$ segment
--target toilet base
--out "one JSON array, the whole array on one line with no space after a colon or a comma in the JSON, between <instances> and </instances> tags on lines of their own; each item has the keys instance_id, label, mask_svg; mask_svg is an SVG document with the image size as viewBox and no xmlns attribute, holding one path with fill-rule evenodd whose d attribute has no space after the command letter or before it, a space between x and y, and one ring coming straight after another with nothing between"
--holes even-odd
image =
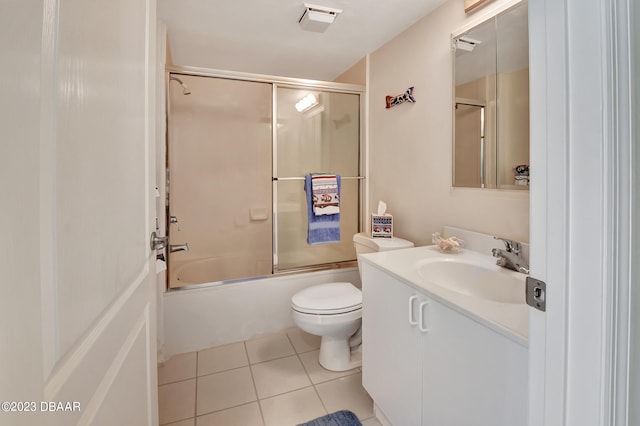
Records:
<instances>
[{"instance_id":1,"label":"toilet base","mask_svg":"<svg viewBox=\"0 0 640 426\"><path fill-rule=\"evenodd\" d=\"M334 338L330 336L323 336L321 340L319 359L321 366L330 371L345 371L362 366L362 354L360 350L351 350L349 339Z\"/></svg>"}]
</instances>

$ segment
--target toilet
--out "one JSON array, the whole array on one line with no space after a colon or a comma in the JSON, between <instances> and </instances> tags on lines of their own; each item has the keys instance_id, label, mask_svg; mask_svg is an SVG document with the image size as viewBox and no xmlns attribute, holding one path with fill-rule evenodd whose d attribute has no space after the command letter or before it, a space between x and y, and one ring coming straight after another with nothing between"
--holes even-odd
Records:
<instances>
[{"instance_id":1,"label":"toilet","mask_svg":"<svg viewBox=\"0 0 640 426\"><path fill-rule=\"evenodd\" d=\"M344 371L361 366L360 342L361 344L360 329L362 314L362 291L349 282L334 282L309 287L295 294L292 298L292 314L294 323L305 332L321 337L319 360L320 364L325 368L332 371ZM353 241L357 256L368 253L414 247L412 242L399 238L373 238L365 233L360 233L353 236ZM358 266L360 271L360 262Z\"/></svg>"}]
</instances>

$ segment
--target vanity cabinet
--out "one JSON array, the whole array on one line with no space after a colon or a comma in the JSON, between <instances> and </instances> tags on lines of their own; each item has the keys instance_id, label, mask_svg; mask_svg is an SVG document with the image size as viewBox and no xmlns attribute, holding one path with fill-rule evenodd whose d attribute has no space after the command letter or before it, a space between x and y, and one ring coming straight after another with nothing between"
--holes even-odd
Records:
<instances>
[{"instance_id":1,"label":"vanity cabinet","mask_svg":"<svg viewBox=\"0 0 640 426\"><path fill-rule=\"evenodd\" d=\"M366 262L362 263L363 313L363 384L384 416L395 426L517 426L527 424L527 388L528 378L527 348L459 311L429 297L427 293Z\"/></svg>"}]
</instances>

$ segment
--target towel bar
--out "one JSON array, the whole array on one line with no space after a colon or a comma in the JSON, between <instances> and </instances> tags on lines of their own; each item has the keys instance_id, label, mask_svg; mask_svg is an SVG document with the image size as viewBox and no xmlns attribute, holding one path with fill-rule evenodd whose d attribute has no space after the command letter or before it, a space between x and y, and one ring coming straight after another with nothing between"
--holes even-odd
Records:
<instances>
[{"instance_id":1,"label":"towel bar","mask_svg":"<svg viewBox=\"0 0 640 426\"><path fill-rule=\"evenodd\" d=\"M305 177L272 177L272 181L290 181L299 180L304 181ZM366 178L363 176L348 177L342 176L342 180L361 180Z\"/></svg>"}]
</instances>

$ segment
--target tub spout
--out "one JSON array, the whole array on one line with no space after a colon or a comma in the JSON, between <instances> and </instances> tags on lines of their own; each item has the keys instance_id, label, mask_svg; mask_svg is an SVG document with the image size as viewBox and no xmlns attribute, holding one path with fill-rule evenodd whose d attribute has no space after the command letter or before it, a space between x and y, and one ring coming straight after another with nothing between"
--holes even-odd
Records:
<instances>
[{"instance_id":1,"label":"tub spout","mask_svg":"<svg viewBox=\"0 0 640 426\"><path fill-rule=\"evenodd\" d=\"M189 250L188 243L184 243L186 244L172 245L170 245L169 248L171 253L179 251L187 251Z\"/></svg>"}]
</instances>

